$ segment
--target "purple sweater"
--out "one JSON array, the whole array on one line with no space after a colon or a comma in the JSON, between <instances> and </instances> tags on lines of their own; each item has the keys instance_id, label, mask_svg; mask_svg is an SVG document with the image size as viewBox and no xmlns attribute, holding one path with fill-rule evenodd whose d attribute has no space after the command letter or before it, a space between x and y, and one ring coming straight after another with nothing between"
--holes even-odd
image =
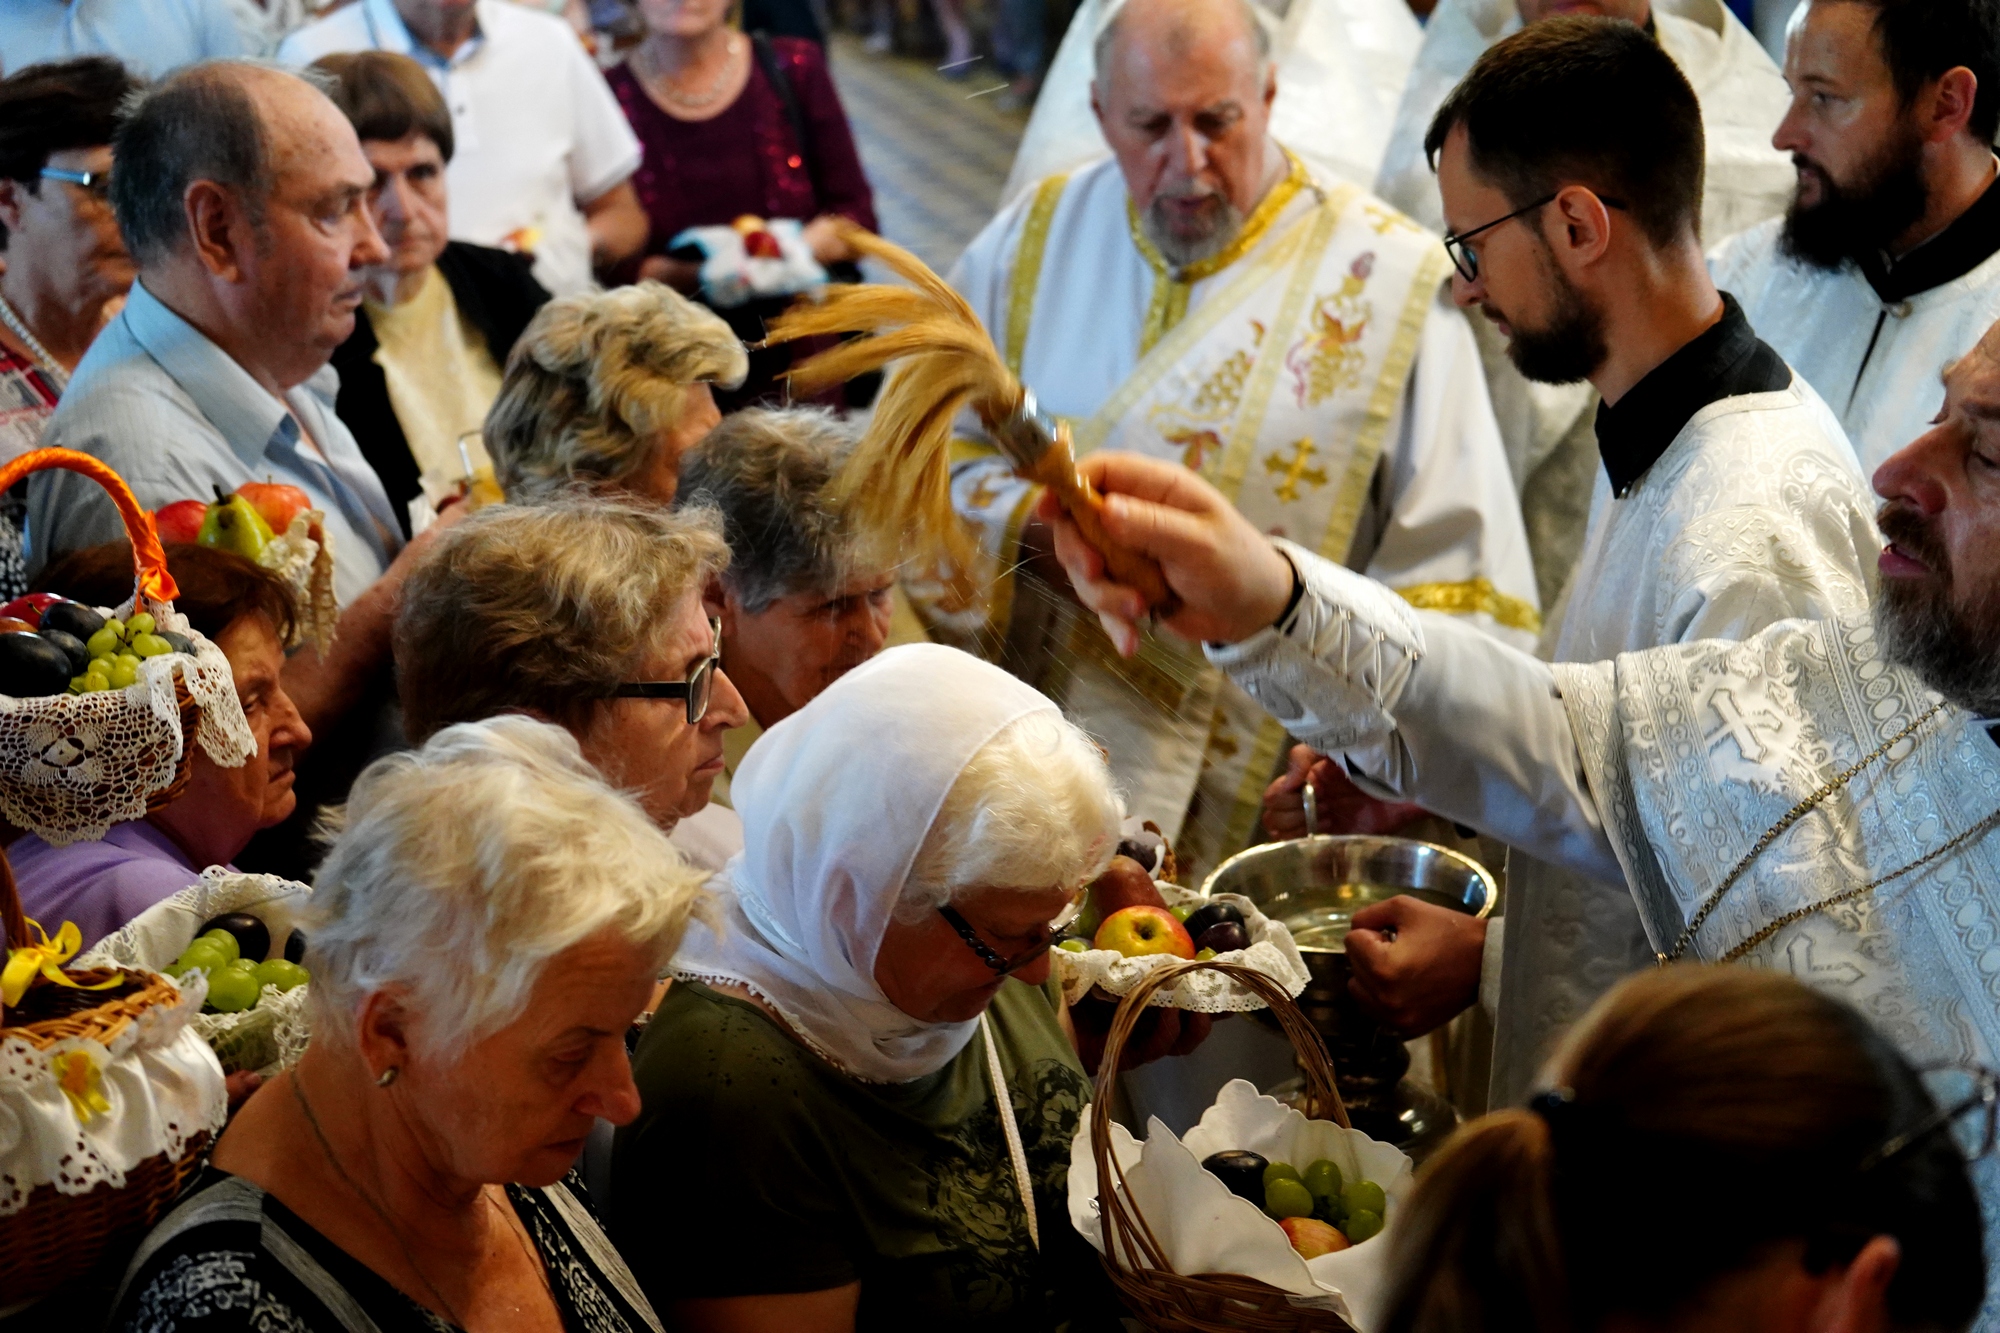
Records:
<instances>
[{"instance_id":1,"label":"purple sweater","mask_svg":"<svg viewBox=\"0 0 2000 1333\"><path fill-rule=\"evenodd\" d=\"M143 819L113 826L103 839L54 848L33 834L21 837L5 849L15 875L24 912L53 936L66 920L79 926L85 950L115 931L149 907L198 882L201 872L164 833Z\"/></svg>"}]
</instances>

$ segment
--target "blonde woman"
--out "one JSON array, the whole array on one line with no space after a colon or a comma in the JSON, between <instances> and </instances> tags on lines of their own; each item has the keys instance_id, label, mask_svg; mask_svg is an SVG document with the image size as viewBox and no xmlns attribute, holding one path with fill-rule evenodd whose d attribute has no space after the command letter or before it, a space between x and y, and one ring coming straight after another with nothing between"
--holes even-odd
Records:
<instances>
[{"instance_id":1,"label":"blonde woman","mask_svg":"<svg viewBox=\"0 0 2000 1333\"><path fill-rule=\"evenodd\" d=\"M563 298L543 306L514 347L498 397L486 417L483 438L503 491L514 502L532 502L577 486L600 491L623 491L660 504L670 503L677 492L679 459L720 420L711 386L740 384L748 366L744 348L722 319L658 282L645 283Z\"/></svg>"}]
</instances>

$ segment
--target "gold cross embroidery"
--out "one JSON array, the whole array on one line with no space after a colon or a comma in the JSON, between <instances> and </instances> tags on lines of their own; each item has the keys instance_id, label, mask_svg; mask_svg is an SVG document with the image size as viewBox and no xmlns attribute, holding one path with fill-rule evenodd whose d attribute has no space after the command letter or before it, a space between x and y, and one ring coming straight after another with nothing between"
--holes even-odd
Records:
<instances>
[{"instance_id":1,"label":"gold cross embroidery","mask_svg":"<svg viewBox=\"0 0 2000 1333\"><path fill-rule=\"evenodd\" d=\"M1281 502L1290 503L1300 498L1300 485L1302 481L1316 489L1325 485L1328 479L1324 469L1306 466L1308 459L1319 451L1310 440L1301 438L1293 443L1293 458L1288 461L1275 451L1264 459L1265 471L1274 474L1283 474L1282 480L1275 486L1275 495Z\"/></svg>"}]
</instances>

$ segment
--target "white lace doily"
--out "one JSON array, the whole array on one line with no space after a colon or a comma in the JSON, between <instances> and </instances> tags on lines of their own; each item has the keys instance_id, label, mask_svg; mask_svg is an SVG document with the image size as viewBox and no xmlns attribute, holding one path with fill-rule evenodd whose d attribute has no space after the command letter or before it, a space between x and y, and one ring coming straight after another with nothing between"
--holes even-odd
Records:
<instances>
[{"instance_id":1,"label":"white lace doily","mask_svg":"<svg viewBox=\"0 0 2000 1333\"><path fill-rule=\"evenodd\" d=\"M256 743L235 693L231 665L218 647L194 631L184 616L148 598L146 607L161 628L185 635L195 644L193 655L169 654L144 660L135 683L126 689L17 699L0 695L0 818L57 846L101 838L112 825L144 817L151 797L171 783L184 745L175 685L176 672L185 679L202 712L196 736L205 753L221 767L239 767L256 751ZM129 601L110 614L128 617L134 606Z\"/></svg>"},{"instance_id":2,"label":"white lace doily","mask_svg":"<svg viewBox=\"0 0 2000 1333\"><path fill-rule=\"evenodd\" d=\"M312 894L309 886L271 875L236 872L213 866L204 871L200 882L152 906L79 958L72 966L139 966L159 971L175 961L205 923L225 913L245 912L263 920L271 936L270 957L283 957L284 943L302 919ZM226 1071L250 1070L269 1076L295 1063L308 1043L307 985L284 992L266 986L254 1008L238 1013L197 1013L192 1020L192 1029L211 1045Z\"/></svg>"},{"instance_id":3,"label":"white lace doily","mask_svg":"<svg viewBox=\"0 0 2000 1333\"><path fill-rule=\"evenodd\" d=\"M1275 979L1294 998L1304 990L1310 974L1286 926L1263 915L1245 896L1221 893L1206 901L1196 892L1162 881L1156 884L1169 906L1207 901L1232 904L1242 911L1251 946L1216 955L1216 960L1242 964ZM1089 949L1080 953L1057 949L1050 954L1067 1003L1074 1003L1093 988L1121 997L1158 968L1181 960L1168 956L1126 957L1112 950ZM1148 1005L1207 1013L1244 1012L1267 1007L1263 999L1231 978L1211 970L1190 973L1150 995Z\"/></svg>"},{"instance_id":4,"label":"white lace doily","mask_svg":"<svg viewBox=\"0 0 2000 1333\"><path fill-rule=\"evenodd\" d=\"M313 509L296 514L286 532L275 537L259 556L258 563L278 576L292 593L296 619L292 640L285 645L288 649L309 643L324 657L333 639L339 612L333 589L333 557L330 537L325 533L323 511Z\"/></svg>"},{"instance_id":5,"label":"white lace doily","mask_svg":"<svg viewBox=\"0 0 2000 1333\"><path fill-rule=\"evenodd\" d=\"M211 1049L189 1027L205 996L206 984L198 975L181 989L179 1003L151 1007L107 1045L85 1039L69 1038L41 1051L19 1036L0 1036L0 1217L20 1212L35 1189L50 1184L65 1195L82 1195L104 1182L122 1189L128 1172L161 1152L178 1159L198 1134L219 1132L227 1119L224 1074ZM96 1072L91 1081L109 1107L83 1120L62 1089L61 1074L77 1053L92 1062Z\"/></svg>"}]
</instances>

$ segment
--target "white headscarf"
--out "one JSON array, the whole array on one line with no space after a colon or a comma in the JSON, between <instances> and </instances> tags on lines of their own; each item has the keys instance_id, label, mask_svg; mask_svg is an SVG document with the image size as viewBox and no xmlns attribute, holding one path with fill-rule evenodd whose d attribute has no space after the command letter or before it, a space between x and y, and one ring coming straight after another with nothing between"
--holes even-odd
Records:
<instances>
[{"instance_id":1,"label":"white headscarf","mask_svg":"<svg viewBox=\"0 0 2000 1333\"><path fill-rule=\"evenodd\" d=\"M732 796L743 821L745 845L713 883L723 907L721 928L692 925L672 968L677 976L742 983L766 1000L803 1039L847 1073L871 1082L904 1082L941 1069L967 1045L979 1022L926 1023L897 1010L874 980L876 956L911 867L947 794L966 765L1004 727L1027 714L1058 711L1050 700L999 668L959 651L931 643L891 648L843 676L810 703L760 736L732 781Z\"/></svg>"}]
</instances>

